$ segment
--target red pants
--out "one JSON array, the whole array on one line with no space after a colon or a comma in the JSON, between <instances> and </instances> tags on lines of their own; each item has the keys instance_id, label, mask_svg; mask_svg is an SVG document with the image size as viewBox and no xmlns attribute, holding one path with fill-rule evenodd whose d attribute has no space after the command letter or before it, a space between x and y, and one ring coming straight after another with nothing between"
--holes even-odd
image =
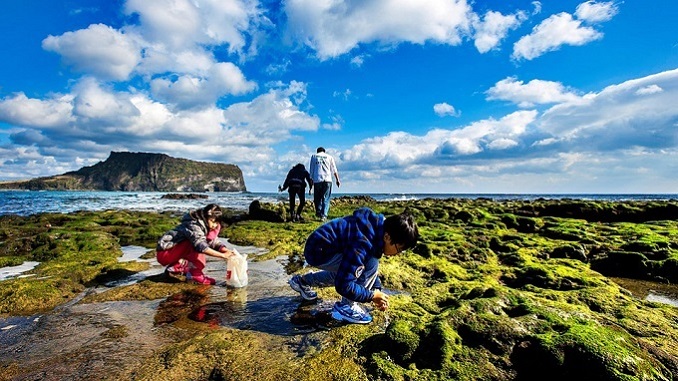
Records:
<instances>
[{"instance_id":1,"label":"red pants","mask_svg":"<svg viewBox=\"0 0 678 381\"><path fill-rule=\"evenodd\" d=\"M190 271L191 275L195 276L203 274L203 270L206 265L206 258L205 254L196 251L192 244L189 240L184 240L168 250L157 251L156 258L159 263L164 266L172 265L180 259L185 259L192 264ZM220 229L210 230L206 237L209 242L217 238Z\"/></svg>"}]
</instances>

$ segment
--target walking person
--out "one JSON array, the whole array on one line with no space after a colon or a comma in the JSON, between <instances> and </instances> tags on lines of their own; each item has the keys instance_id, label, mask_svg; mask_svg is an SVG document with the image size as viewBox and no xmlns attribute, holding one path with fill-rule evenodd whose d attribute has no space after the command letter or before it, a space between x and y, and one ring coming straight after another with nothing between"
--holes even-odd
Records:
<instances>
[{"instance_id":1,"label":"walking person","mask_svg":"<svg viewBox=\"0 0 678 381\"><path fill-rule=\"evenodd\" d=\"M381 291L381 286L378 276L378 266L381 255L392 256L415 246L419 236L418 228L412 216L406 213L385 217L367 208L358 208L352 215L334 219L320 226L307 238L304 251L305 261L310 265L322 270L292 277L288 283L293 290L300 293L301 297L307 300L317 300L317 293L311 288L333 286L342 297L341 301L335 303L331 313L333 319L351 323L366 324L372 321L372 316L359 304L372 301L377 309L384 310L388 309L388 295Z\"/></svg>"},{"instance_id":2,"label":"walking person","mask_svg":"<svg viewBox=\"0 0 678 381\"><path fill-rule=\"evenodd\" d=\"M306 185L308 182L309 190L313 188L313 182L308 171L303 164L298 163L289 171L283 185L278 187L279 192L288 189L291 221L303 221L302 213L305 205L305 197ZM296 196L299 198L299 207L295 209Z\"/></svg>"},{"instance_id":3,"label":"walking person","mask_svg":"<svg viewBox=\"0 0 678 381\"><path fill-rule=\"evenodd\" d=\"M318 147L316 154L311 155L310 164L310 173L314 186L314 201L316 217L324 221L327 219L329 212L332 187L332 177L336 178L336 184L339 188L341 184L339 177L334 158L330 155L326 153L324 147Z\"/></svg>"}]
</instances>

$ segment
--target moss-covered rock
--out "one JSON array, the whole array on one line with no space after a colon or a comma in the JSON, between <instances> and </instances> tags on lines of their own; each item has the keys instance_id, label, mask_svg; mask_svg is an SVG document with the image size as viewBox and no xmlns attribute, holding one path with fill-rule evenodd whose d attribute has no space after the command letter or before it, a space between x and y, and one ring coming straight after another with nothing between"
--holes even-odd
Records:
<instances>
[{"instance_id":1,"label":"moss-covered rock","mask_svg":"<svg viewBox=\"0 0 678 381\"><path fill-rule=\"evenodd\" d=\"M421 240L413 250L380 261L381 282L391 293L388 312L373 310L373 324L337 326L323 334L323 344L315 352L298 355L274 335L224 328L170 345L139 366L132 378L154 380L190 379L335 380L574 380L678 380L678 308L637 299L605 277L616 275L669 282L678 282L678 202L602 202L579 200L509 200L427 199L412 201L378 202L370 198L333 198L330 218L351 214L356 207L367 206L387 215L409 210L420 226ZM0 281L0 307L5 315L47 309L75 295L87 286L140 269L116 261L121 243L152 245L159 235L176 224L177 215L120 211L0 218L0 260L5 263L42 258L41 265L33 271L38 277ZM257 205L257 211L238 218L221 232L234 243L264 247L271 251L257 259L287 256L286 269L291 273L302 269L304 239L321 223L310 217L300 224L286 221L286 206L282 203ZM165 298L161 309L168 310L159 324L174 325L179 315L192 313L192 306L202 303L202 296L191 285L159 283L150 279L113 294L87 297L83 302L131 298ZM124 329L111 329L110 337L124 336ZM333 295L331 289L321 297Z\"/></svg>"}]
</instances>

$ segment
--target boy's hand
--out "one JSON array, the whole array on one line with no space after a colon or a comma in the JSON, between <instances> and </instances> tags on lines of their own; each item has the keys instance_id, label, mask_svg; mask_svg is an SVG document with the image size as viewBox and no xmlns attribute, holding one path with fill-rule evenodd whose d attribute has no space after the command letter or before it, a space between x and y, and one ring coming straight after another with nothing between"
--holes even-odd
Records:
<instances>
[{"instance_id":1,"label":"boy's hand","mask_svg":"<svg viewBox=\"0 0 678 381\"><path fill-rule=\"evenodd\" d=\"M385 311L388 307L388 295L379 290L375 290L373 294L372 302L375 304L375 307L382 311Z\"/></svg>"}]
</instances>

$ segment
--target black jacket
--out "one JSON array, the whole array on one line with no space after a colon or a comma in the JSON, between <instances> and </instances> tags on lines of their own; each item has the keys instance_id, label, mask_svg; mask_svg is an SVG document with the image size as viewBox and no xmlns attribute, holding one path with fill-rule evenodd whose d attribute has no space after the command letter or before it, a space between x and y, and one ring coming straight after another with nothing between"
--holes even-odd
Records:
<instances>
[{"instance_id":1,"label":"black jacket","mask_svg":"<svg viewBox=\"0 0 678 381\"><path fill-rule=\"evenodd\" d=\"M305 189L307 182L310 187L314 185L309 173L303 164L296 164L288 173L286 179L281 190L285 190L288 188L292 189L294 188L298 189L300 188Z\"/></svg>"}]
</instances>

